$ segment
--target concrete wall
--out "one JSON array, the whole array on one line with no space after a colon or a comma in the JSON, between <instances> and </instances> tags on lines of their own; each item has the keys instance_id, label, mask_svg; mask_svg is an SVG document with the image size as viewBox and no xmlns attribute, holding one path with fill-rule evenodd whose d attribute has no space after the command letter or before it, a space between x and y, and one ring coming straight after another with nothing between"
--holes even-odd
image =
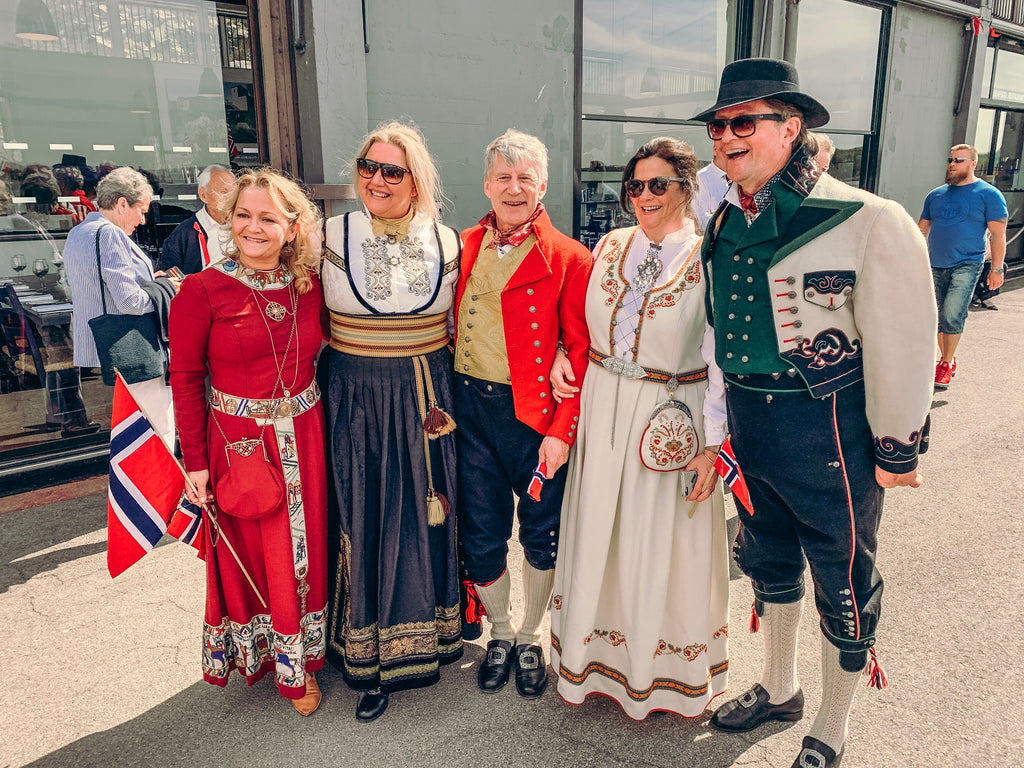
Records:
<instances>
[{"instance_id":1,"label":"concrete wall","mask_svg":"<svg viewBox=\"0 0 1024 768\"><path fill-rule=\"evenodd\" d=\"M879 162L878 194L899 201L916 221L920 213L924 198L930 190L943 183L946 157L952 142L954 105L959 83L963 43L963 21L902 4L894 10L890 65Z\"/></svg>"},{"instance_id":2,"label":"concrete wall","mask_svg":"<svg viewBox=\"0 0 1024 768\"><path fill-rule=\"evenodd\" d=\"M490 207L483 193L483 151L486 145L510 126L538 136L549 150L549 188L544 201L557 228L571 232L573 105L573 0L520 0L513 5L492 0L467 3L462 0L373 0L366 2L369 51L366 55L367 128L389 119L410 119L420 127L440 168L445 193L451 202L444 221L460 229L475 223ZM329 147L332 127L323 121L324 147Z\"/></svg>"}]
</instances>

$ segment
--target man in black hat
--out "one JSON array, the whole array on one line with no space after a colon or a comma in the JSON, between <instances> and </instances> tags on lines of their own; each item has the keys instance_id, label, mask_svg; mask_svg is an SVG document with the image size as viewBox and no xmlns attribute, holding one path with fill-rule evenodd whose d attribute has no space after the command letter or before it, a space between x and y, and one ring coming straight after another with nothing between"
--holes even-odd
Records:
<instances>
[{"instance_id":1,"label":"man in black hat","mask_svg":"<svg viewBox=\"0 0 1024 768\"><path fill-rule=\"evenodd\" d=\"M775 59L746 59L730 64L724 69L717 103L694 119L706 121L709 137L719 145L732 186L707 229L703 255L708 278L708 316L715 329L717 360L725 375L731 445L750 491L752 514L742 513L733 556L752 581L755 599L752 626L764 624L765 656L761 682L717 711L710 722L721 731L746 732L770 720L799 720L803 713L803 694L796 679L795 657L804 586L804 561L809 562L822 634L823 702L793 768L838 766L857 678L868 667L879 688L885 680L873 652L883 582L874 564L884 488L921 485L916 462L924 446L931 395L935 314L926 244L902 206L848 186L819 171L804 144L807 130L827 123L828 110L800 90L795 66Z\"/></svg>"}]
</instances>

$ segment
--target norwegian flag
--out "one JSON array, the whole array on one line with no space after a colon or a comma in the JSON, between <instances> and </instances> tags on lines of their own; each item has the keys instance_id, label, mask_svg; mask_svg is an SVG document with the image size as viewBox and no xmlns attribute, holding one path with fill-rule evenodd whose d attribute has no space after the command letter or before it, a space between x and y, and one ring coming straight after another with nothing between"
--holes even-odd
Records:
<instances>
[{"instance_id":1,"label":"norwegian flag","mask_svg":"<svg viewBox=\"0 0 1024 768\"><path fill-rule=\"evenodd\" d=\"M188 500L187 496L183 493L177 508L175 509L167 527L166 533L191 546L200 552L202 558L201 546L203 525L202 508Z\"/></svg>"},{"instance_id":2,"label":"norwegian flag","mask_svg":"<svg viewBox=\"0 0 1024 768\"><path fill-rule=\"evenodd\" d=\"M539 502L541 492L545 478L545 474L547 470L546 462L541 461L534 470L528 488L528 495L535 501Z\"/></svg>"},{"instance_id":3,"label":"norwegian flag","mask_svg":"<svg viewBox=\"0 0 1024 768\"><path fill-rule=\"evenodd\" d=\"M110 464L108 502L108 539L107 558L109 574L114 578L139 560L159 542L179 502L185 482L181 469L132 396L119 374L114 389L110 446Z\"/></svg>"},{"instance_id":4,"label":"norwegian flag","mask_svg":"<svg viewBox=\"0 0 1024 768\"><path fill-rule=\"evenodd\" d=\"M732 450L728 437L721 447L715 462L714 468L723 478L724 482L730 486L734 497L753 516L753 512L746 483Z\"/></svg>"}]
</instances>

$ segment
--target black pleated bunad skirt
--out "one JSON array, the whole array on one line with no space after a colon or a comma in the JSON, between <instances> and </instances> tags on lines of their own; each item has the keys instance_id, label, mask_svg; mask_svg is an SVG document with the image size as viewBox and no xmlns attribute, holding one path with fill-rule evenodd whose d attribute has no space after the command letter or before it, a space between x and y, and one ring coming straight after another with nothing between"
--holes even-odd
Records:
<instances>
[{"instance_id":1,"label":"black pleated bunad skirt","mask_svg":"<svg viewBox=\"0 0 1024 768\"><path fill-rule=\"evenodd\" d=\"M431 465L429 479L425 456L424 424L421 415L423 375L417 377L416 359L426 362L438 408L452 414L452 354L445 348L418 357L380 358L358 356L327 348L321 371L328 424L327 441L333 479L334 513L328 536L332 547L327 656L343 672L346 682L357 691L380 687L387 692L430 685L439 680L439 667L462 656L456 540L456 456L454 432L428 440ZM427 507L431 486L447 512L441 525L429 525Z\"/></svg>"}]
</instances>

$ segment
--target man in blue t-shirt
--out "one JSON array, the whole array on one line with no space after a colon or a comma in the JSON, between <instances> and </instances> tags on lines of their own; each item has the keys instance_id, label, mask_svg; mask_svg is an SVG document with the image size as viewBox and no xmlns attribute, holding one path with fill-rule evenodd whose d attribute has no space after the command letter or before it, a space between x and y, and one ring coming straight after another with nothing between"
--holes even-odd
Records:
<instances>
[{"instance_id":1,"label":"man in blue t-shirt","mask_svg":"<svg viewBox=\"0 0 1024 768\"><path fill-rule=\"evenodd\" d=\"M955 351L961 337L970 302L985 260L987 231L990 238L992 265L988 278L988 288L995 290L1003 284L1006 243L1007 209L1005 199L999 190L974 175L978 156L977 150L970 145L960 144L953 147L947 160L946 183L930 192L926 198L918 225L927 238L938 309L938 342L940 358L936 366L934 384L937 390L947 389L956 370Z\"/></svg>"}]
</instances>

